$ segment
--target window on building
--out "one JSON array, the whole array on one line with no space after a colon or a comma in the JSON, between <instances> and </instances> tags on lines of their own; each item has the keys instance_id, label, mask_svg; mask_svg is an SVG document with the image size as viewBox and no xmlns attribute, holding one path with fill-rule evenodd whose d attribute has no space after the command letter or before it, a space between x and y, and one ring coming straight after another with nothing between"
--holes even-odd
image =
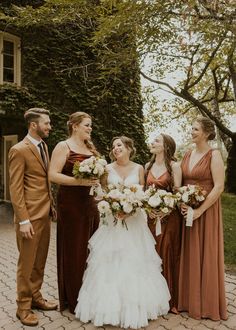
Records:
<instances>
[{"instance_id":1,"label":"window on building","mask_svg":"<svg viewBox=\"0 0 236 330\"><path fill-rule=\"evenodd\" d=\"M21 85L21 61L20 42L20 38L10 34L0 31L0 51L1 49L0 56L0 84L7 83L13 83L17 85Z\"/></svg>"}]
</instances>

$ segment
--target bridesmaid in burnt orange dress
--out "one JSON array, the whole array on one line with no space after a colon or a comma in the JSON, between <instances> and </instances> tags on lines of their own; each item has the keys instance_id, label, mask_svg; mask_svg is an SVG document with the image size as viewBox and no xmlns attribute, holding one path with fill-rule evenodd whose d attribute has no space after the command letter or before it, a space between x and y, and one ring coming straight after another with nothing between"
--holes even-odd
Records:
<instances>
[{"instance_id":1,"label":"bridesmaid in burnt orange dress","mask_svg":"<svg viewBox=\"0 0 236 330\"><path fill-rule=\"evenodd\" d=\"M98 182L98 180L92 179L74 179L72 172L75 161L82 161L85 159L98 154L90 140L91 129L91 118L88 114L81 112L72 113L68 122L69 138L65 141L59 142L53 151L49 173L50 180L60 185L58 193L57 204L58 215L57 226L57 252L58 282L60 309L62 312L67 307L72 314L77 303L78 293L82 284L82 278L86 265L86 261L88 254L88 241L97 228L99 221L99 216L94 197L89 195L90 187Z\"/></svg>"},{"instance_id":2,"label":"bridesmaid in burnt orange dress","mask_svg":"<svg viewBox=\"0 0 236 330\"><path fill-rule=\"evenodd\" d=\"M182 220L178 210L174 210L172 213L161 220L161 234L156 237L154 220L155 214L151 217L154 219L149 218L148 223L150 229L156 241L156 250L162 259L163 265L163 274L167 282L171 296L170 305L170 311L177 314L178 300L178 291L179 269L180 256L181 238L181 228ZM145 165L146 171L146 186L153 185L153 184L158 188L171 191L180 186L181 182L181 170L179 165L175 161L174 155L176 148L175 141L168 134L161 134L150 144L150 150L153 155L149 163Z\"/></svg>"},{"instance_id":3,"label":"bridesmaid in burnt orange dress","mask_svg":"<svg viewBox=\"0 0 236 330\"><path fill-rule=\"evenodd\" d=\"M190 184L197 184L204 188L208 194L205 200L198 208L194 210L192 227L187 227L183 224L180 270L179 293L179 310L188 312L190 317L197 319L204 318L209 318L213 320L227 319L224 276L224 261L223 232L220 196L224 188L224 164L220 152L211 148L207 141L214 139L215 135L215 130L213 122L209 119L204 117L199 117L193 122L192 129L192 139L196 146L194 150L186 153L182 161L183 185ZM185 217L187 213L187 206L183 205L181 210Z\"/></svg>"}]
</instances>

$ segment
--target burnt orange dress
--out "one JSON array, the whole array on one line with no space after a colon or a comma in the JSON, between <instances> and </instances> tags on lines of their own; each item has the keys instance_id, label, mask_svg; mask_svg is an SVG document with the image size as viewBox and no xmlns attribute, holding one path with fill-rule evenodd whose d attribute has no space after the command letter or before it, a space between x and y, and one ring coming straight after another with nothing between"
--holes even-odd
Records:
<instances>
[{"instance_id":1,"label":"burnt orange dress","mask_svg":"<svg viewBox=\"0 0 236 330\"><path fill-rule=\"evenodd\" d=\"M62 312L65 308L69 308L70 312L73 313L77 302L78 293L80 289L88 255L88 241L98 227L99 221L99 215L94 197L89 195L90 187L80 186L65 186L61 185L59 188L57 202L58 215L57 228L57 255L58 277L59 298L60 308ZM62 173L67 175L72 176L72 171L75 161L82 161L90 156L76 153L70 150L69 155L63 169Z\"/></svg>"},{"instance_id":2,"label":"burnt orange dress","mask_svg":"<svg viewBox=\"0 0 236 330\"><path fill-rule=\"evenodd\" d=\"M156 250L162 260L163 271L163 275L167 282L169 289L171 297L169 304L172 311L177 310L178 304L178 288L179 274L180 254L181 242L182 220L178 210L174 210L171 214L163 219L161 226L161 234L156 237L155 230L155 225L151 219L148 220L148 225L156 241ZM154 184L157 188L167 190L168 192L170 185L171 181L170 174L166 172L158 178L155 178L149 170L146 182L147 185L152 185Z\"/></svg>"},{"instance_id":3,"label":"burnt orange dress","mask_svg":"<svg viewBox=\"0 0 236 330\"><path fill-rule=\"evenodd\" d=\"M213 205L206 210L200 218L194 221L192 227L186 227L183 223L181 254L179 288L179 310L188 312L190 317L197 319L204 318L209 318L213 320L227 319L224 276L224 261L223 230L220 198ZM190 172L189 169L189 159L192 151L187 152L184 157L182 163L183 185L192 184L197 184L203 187L209 193L212 189L214 185L210 168L211 164L212 150L209 150L198 162Z\"/></svg>"}]
</instances>

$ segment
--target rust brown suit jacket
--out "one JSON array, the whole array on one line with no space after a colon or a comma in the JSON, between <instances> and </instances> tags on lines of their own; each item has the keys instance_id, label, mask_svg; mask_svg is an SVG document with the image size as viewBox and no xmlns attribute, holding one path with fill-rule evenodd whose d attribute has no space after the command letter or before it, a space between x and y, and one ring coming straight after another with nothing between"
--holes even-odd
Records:
<instances>
[{"instance_id":1,"label":"rust brown suit jacket","mask_svg":"<svg viewBox=\"0 0 236 330\"><path fill-rule=\"evenodd\" d=\"M10 187L10 191L11 199L14 210L14 222L16 223L28 219L31 221L38 220L49 216L53 204L53 200L50 188L50 184L48 179L47 170L35 145L26 137L23 140L12 147L9 152L9 165ZM47 147L46 148L46 154L48 163L49 165L49 159Z\"/></svg>"}]
</instances>

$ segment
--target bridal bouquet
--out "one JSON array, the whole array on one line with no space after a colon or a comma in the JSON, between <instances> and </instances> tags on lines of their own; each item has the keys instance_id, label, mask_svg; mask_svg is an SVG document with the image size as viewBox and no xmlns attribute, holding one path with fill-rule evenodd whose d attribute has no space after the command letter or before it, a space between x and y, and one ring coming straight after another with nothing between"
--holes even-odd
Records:
<instances>
[{"instance_id":1,"label":"bridal bouquet","mask_svg":"<svg viewBox=\"0 0 236 330\"><path fill-rule=\"evenodd\" d=\"M115 185L108 185L108 188L102 199L98 204L98 209L100 213L101 218L103 219L103 223L106 224L106 218L110 215L114 215L114 224L116 225L118 221L122 221L122 224L128 229L125 219L134 214L138 208L142 207L143 203L144 193L141 185L135 184L127 186L119 184Z\"/></svg>"},{"instance_id":2,"label":"bridal bouquet","mask_svg":"<svg viewBox=\"0 0 236 330\"><path fill-rule=\"evenodd\" d=\"M150 185L146 191L145 190L144 207L145 211L149 214L154 211L157 215L157 218L155 219L156 229L156 235L162 234L161 233L161 229L160 220L167 215L170 214L177 204L180 198L180 194L174 194L165 190L155 188L155 184L151 186Z\"/></svg>"},{"instance_id":3,"label":"bridal bouquet","mask_svg":"<svg viewBox=\"0 0 236 330\"><path fill-rule=\"evenodd\" d=\"M205 200L206 192L203 188L198 185L192 185L188 184L188 185L178 188L178 190L180 194L180 203L183 203L189 206L187 215L186 220L186 226L192 226L193 218L193 209L197 208L201 203Z\"/></svg>"},{"instance_id":4,"label":"bridal bouquet","mask_svg":"<svg viewBox=\"0 0 236 330\"><path fill-rule=\"evenodd\" d=\"M105 159L100 157L94 156L92 156L87 159L83 160L82 162L76 161L74 164L72 172L75 178L100 178L102 175L106 173L106 167L107 163ZM93 193L99 190L98 186L97 188L93 186L92 186L90 190L90 195L91 195L95 194Z\"/></svg>"}]
</instances>

